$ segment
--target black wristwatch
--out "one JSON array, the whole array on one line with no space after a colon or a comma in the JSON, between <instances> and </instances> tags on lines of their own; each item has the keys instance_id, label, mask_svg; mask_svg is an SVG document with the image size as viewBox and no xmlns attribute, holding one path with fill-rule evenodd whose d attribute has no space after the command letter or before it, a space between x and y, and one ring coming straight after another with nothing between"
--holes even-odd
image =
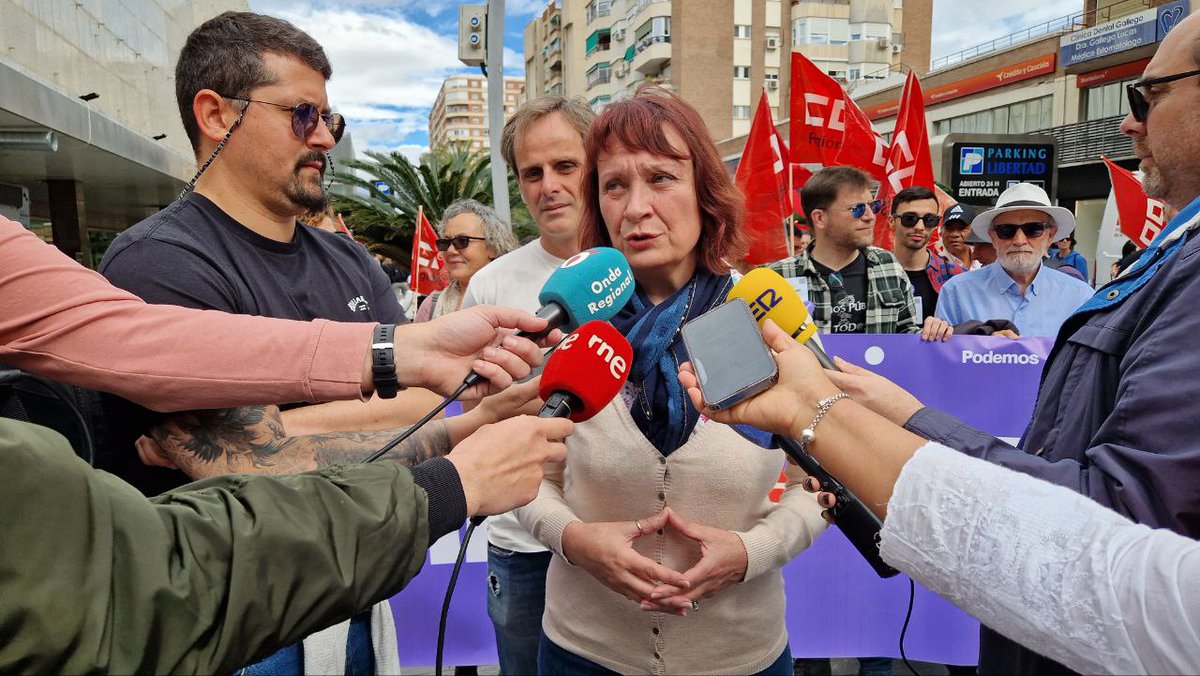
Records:
<instances>
[{"instance_id":1,"label":"black wristwatch","mask_svg":"<svg viewBox=\"0 0 1200 676\"><path fill-rule=\"evenodd\" d=\"M374 329L372 341L372 370L375 389L377 396L384 398L394 398L400 388L397 379L394 352L394 338L395 324L379 324Z\"/></svg>"}]
</instances>

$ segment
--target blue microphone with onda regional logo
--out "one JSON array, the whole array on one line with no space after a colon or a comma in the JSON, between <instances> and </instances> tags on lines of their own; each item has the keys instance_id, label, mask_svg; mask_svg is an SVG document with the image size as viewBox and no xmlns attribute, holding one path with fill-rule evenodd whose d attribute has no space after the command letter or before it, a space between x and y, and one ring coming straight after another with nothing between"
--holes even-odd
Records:
<instances>
[{"instance_id":1,"label":"blue microphone with onda regional logo","mask_svg":"<svg viewBox=\"0 0 1200 676\"><path fill-rule=\"evenodd\" d=\"M616 315L628 302L633 295L634 283L632 272L624 255L613 247L596 247L579 252L562 263L548 278L539 295L540 308L534 315L548 320L548 327L538 332L518 332L518 336L539 340L556 328L572 331L591 320L607 321ZM471 386L481 381L482 377L472 371L465 382Z\"/></svg>"}]
</instances>

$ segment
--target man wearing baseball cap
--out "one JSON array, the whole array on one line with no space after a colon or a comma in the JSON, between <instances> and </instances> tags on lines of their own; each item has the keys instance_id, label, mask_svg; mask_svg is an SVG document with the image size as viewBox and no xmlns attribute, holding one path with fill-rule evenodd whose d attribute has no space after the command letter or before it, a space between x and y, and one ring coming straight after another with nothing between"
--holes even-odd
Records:
<instances>
[{"instance_id":1,"label":"man wearing baseball cap","mask_svg":"<svg viewBox=\"0 0 1200 676\"><path fill-rule=\"evenodd\" d=\"M999 319L1005 319L1014 323L1022 336L1055 336L1064 321L1092 295L1092 288L1085 283L1050 269L1042 263L1051 243L1071 234L1075 227L1075 218L1069 210L1053 205L1042 187L1028 183L1019 183L1005 190L998 199L996 207L978 215L971 223L971 230L976 236L989 238L996 250L998 263L950 279L943 287L935 315L951 324Z\"/></svg>"},{"instance_id":2,"label":"man wearing baseball cap","mask_svg":"<svg viewBox=\"0 0 1200 676\"><path fill-rule=\"evenodd\" d=\"M970 226L976 215L974 208L965 204L958 203L948 208L943 216L941 238L948 259L958 264L967 271L983 267L976 260L972 247L968 238L970 231Z\"/></svg>"}]
</instances>

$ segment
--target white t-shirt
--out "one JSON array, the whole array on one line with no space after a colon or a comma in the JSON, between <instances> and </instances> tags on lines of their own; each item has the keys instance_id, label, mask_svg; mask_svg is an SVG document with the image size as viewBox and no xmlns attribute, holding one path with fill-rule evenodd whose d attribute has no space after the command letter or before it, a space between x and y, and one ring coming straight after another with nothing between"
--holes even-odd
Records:
<instances>
[{"instance_id":1,"label":"white t-shirt","mask_svg":"<svg viewBox=\"0 0 1200 676\"><path fill-rule=\"evenodd\" d=\"M548 278L564 261L546 251L539 239L500 257L482 268L471 278L462 302L462 308L478 305L492 305L509 307L535 313L540 307L538 296ZM488 541L495 546L514 551L526 553L538 552L546 550L518 521L512 512L491 517L486 521Z\"/></svg>"}]
</instances>

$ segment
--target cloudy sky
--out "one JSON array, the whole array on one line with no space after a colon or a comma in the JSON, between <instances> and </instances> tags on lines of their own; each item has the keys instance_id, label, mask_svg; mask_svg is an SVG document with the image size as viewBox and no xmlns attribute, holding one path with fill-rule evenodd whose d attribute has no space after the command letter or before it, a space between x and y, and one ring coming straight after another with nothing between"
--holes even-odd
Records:
<instances>
[{"instance_id":1,"label":"cloudy sky","mask_svg":"<svg viewBox=\"0 0 1200 676\"><path fill-rule=\"evenodd\" d=\"M348 118L357 150L400 151L415 159L428 145L427 118L441 83L449 73L474 71L457 61L457 1L443 0L249 0L253 10L286 18L314 36L327 50L335 72L329 86L331 103ZM1006 0L1002 2L981 2L977 0L935 0L933 54L936 58L1082 10L1083 0ZM523 70L523 28L546 4L545 0L506 0L505 74L520 75Z\"/></svg>"}]
</instances>

